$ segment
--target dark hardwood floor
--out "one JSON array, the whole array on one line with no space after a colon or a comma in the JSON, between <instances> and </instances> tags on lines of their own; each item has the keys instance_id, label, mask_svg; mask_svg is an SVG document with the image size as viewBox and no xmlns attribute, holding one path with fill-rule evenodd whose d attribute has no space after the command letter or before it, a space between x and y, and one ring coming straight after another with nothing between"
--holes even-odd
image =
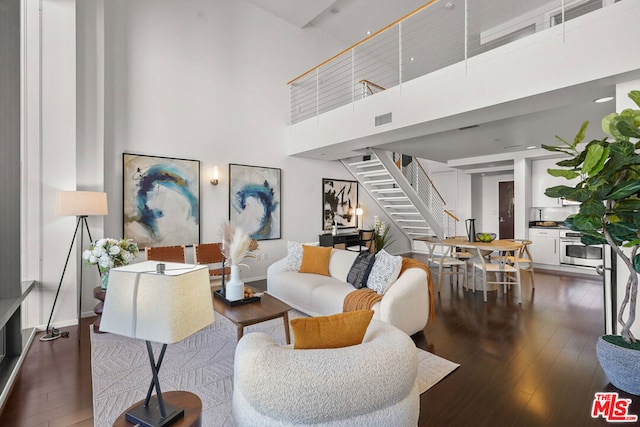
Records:
<instances>
[{"instance_id":1,"label":"dark hardwood floor","mask_svg":"<svg viewBox=\"0 0 640 427\"><path fill-rule=\"evenodd\" d=\"M421 396L420 426L528 426L607 425L602 418L592 420L590 413L595 391L617 391L609 385L598 364L595 353L596 339L603 331L603 298L601 282L597 278L574 277L548 272L536 272L536 289L532 292L528 275L523 276L523 305L516 304L515 293L490 292L488 303L482 302L482 292L472 293L445 281L440 294L436 296L436 321L413 337L419 347L458 363L462 366ZM0 426L93 426L89 333L89 323L94 319L83 319L81 341L79 345L75 327L65 328L71 332L71 337L45 343L34 340L12 392L0 416ZM630 413L640 415L640 397L620 394L633 401ZM263 288L265 284L261 282L251 284Z\"/></svg>"}]
</instances>

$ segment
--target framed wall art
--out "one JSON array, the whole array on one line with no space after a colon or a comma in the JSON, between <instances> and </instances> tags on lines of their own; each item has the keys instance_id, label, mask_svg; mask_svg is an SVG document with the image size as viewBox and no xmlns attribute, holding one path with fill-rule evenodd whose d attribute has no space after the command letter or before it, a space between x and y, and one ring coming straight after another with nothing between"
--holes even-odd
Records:
<instances>
[{"instance_id":1,"label":"framed wall art","mask_svg":"<svg viewBox=\"0 0 640 427\"><path fill-rule=\"evenodd\" d=\"M281 169L235 164L229 164L229 219L232 226L241 227L254 239L258 240L281 239Z\"/></svg>"},{"instance_id":2,"label":"framed wall art","mask_svg":"<svg viewBox=\"0 0 640 427\"><path fill-rule=\"evenodd\" d=\"M200 161L192 160L123 153L123 213L124 237L133 239L140 248L160 246L183 245L192 245L200 242Z\"/></svg>"},{"instance_id":3,"label":"framed wall art","mask_svg":"<svg viewBox=\"0 0 640 427\"><path fill-rule=\"evenodd\" d=\"M358 185L357 181L350 181L325 178L322 179L323 195L322 203L323 205L322 225L324 230L330 230L335 223L340 228L353 228L357 227L355 210L358 203Z\"/></svg>"}]
</instances>

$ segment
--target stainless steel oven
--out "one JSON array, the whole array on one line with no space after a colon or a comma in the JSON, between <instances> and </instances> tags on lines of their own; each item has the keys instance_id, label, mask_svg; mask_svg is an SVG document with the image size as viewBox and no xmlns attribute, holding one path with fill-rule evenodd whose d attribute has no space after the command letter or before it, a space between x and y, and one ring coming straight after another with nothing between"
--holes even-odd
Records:
<instances>
[{"instance_id":1,"label":"stainless steel oven","mask_svg":"<svg viewBox=\"0 0 640 427\"><path fill-rule=\"evenodd\" d=\"M603 261L603 245L589 246L582 244L580 240L581 236L580 232L576 232L565 230L560 230L560 264L588 267L596 267L602 265Z\"/></svg>"}]
</instances>

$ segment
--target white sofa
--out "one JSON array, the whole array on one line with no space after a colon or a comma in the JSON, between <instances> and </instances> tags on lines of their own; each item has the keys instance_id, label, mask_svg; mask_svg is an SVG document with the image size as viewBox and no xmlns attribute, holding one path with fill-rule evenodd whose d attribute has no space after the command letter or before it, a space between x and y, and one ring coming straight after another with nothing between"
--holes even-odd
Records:
<instances>
[{"instance_id":1,"label":"white sofa","mask_svg":"<svg viewBox=\"0 0 640 427\"><path fill-rule=\"evenodd\" d=\"M417 370L417 351L414 343L406 334L383 322L372 320L361 344L342 348L307 350L296 350L291 346L280 347L265 333L253 333L245 335L239 342L236 350L234 365L233 415L235 423L238 427L287 426L312 425L317 427L356 426L375 426L416 427L420 408L418 386L416 382Z\"/></svg>"},{"instance_id":2,"label":"white sofa","mask_svg":"<svg viewBox=\"0 0 640 427\"><path fill-rule=\"evenodd\" d=\"M270 266L267 272L267 292L309 316L324 316L340 313L343 309L343 302L347 294L356 289L345 280L358 253L333 248L330 259L328 276L285 270L287 259L283 258ZM419 332L424 328L429 318L430 308L427 273L420 268L411 268L404 271L397 280L383 296L382 300L373 306L374 318L392 324L409 335Z\"/></svg>"}]
</instances>

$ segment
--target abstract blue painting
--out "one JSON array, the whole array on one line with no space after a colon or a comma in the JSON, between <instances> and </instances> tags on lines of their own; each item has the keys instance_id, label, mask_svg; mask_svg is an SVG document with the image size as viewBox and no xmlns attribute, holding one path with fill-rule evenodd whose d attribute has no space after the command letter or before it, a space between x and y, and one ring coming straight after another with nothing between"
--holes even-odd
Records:
<instances>
[{"instance_id":1,"label":"abstract blue painting","mask_svg":"<svg viewBox=\"0 0 640 427\"><path fill-rule=\"evenodd\" d=\"M181 245L192 245L200 242L200 220L199 181L200 161L190 160L123 153L123 210L124 237L132 239L142 248L147 247Z\"/></svg>"},{"instance_id":2,"label":"abstract blue painting","mask_svg":"<svg viewBox=\"0 0 640 427\"><path fill-rule=\"evenodd\" d=\"M261 167L235 164L229 164L229 219L232 226L243 228L253 239L260 240L277 239L281 238L281 224L280 220L281 206L281 170L276 168Z\"/></svg>"}]
</instances>

